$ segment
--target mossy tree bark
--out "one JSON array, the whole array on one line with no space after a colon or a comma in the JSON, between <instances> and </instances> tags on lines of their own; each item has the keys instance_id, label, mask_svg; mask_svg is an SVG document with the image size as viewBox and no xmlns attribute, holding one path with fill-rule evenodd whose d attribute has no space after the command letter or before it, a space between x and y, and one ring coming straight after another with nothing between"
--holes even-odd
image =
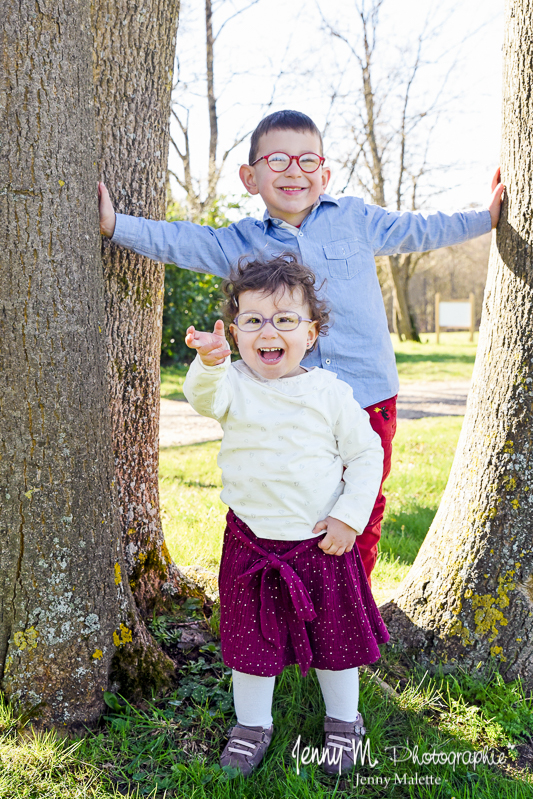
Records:
<instances>
[{"instance_id":1,"label":"mossy tree bark","mask_svg":"<svg viewBox=\"0 0 533 799\"><path fill-rule=\"evenodd\" d=\"M103 254L106 311L105 319L116 479L119 493L122 534L128 577L138 606L145 615L166 595L191 591L191 585L173 564L165 543L161 525L158 486L160 356L163 303L164 266L105 241ZM160 219L165 217L170 101L179 0L150 0L141 7L126 0L96 0L93 6L94 51L93 55L98 145L98 166L100 175L110 190L118 212Z\"/></svg>"},{"instance_id":2,"label":"mossy tree bark","mask_svg":"<svg viewBox=\"0 0 533 799\"><path fill-rule=\"evenodd\" d=\"M504 69L502 177L508 192L492 247L477 357L467 411L450 478L438 513L415 562L394 601L382 609L393 636L430 667L438 663L472 670L494 658L509 679L521 675L528 688L533 686L533 216L531 212L533 163L533 0L507 0Z\"/></svg>"},{"instance_id":3,"label":"mossy tree bark","mask_svg":"<svg viewBox=\"0 0 533 799\"><path fill-rule=\"evenodd\" d=\"M139 619L125 573L113 469L104 330L105 314L95 191L94 113L91 62L92 36L88 5L80 0L55 0L45 5L23 0L7 0L3 5L2 46L3 58L0 182L0 428L0 684L8 697L40 718L40 723L73 729L94 721L100 716L114 656L116 666L125 655L127 674L132 659L166 670L168 662L154 646Z\"/></svg>"}]
</instances>

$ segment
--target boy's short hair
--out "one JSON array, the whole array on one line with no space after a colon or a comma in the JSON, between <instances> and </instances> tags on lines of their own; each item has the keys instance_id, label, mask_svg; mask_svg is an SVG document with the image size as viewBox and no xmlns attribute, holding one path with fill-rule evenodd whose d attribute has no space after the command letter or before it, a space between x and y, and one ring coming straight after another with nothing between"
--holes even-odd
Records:
<instances>
[{"instance_id":1,"label":"boy's short hair","mask_svg":"<svg viewBox=\"0 0 533 799\"><path fill-rule=\"evenodd\" d=\"M308 305L312 321L316 322L319 335L326 336L329 328L329 308L326 301L317 296L325 281L317 288L315 274L297 259L293 253L287 252L268 261L259 259L249 260L249 256L240 258L237 267L232 268L228 278L220 285L227 300L221 308L227 326L231 324L239 312L238 296L246 291L258 291L267 295L274 295L288 289L291 293L300 289L304 302ZM309 351L315 348L315 342Z\"/></svg>"},{"instance_id":2,"label":"boy's short hair","mask_svg":"<svg viewBox=\"0 0 533 799\"><path fill-rule=\"evenodd\" d=\"M318 136L320 143L320 150L319 155L323 155L323 144L321 134L313 120L303 113L292 110L283 110L273 113L262 119L253 132L251 138L249 156L249 162L250 166L258 156L258 144L261 136L273 130L293 130L303 132L311 132Z\"/></svg>"}]
</instances>

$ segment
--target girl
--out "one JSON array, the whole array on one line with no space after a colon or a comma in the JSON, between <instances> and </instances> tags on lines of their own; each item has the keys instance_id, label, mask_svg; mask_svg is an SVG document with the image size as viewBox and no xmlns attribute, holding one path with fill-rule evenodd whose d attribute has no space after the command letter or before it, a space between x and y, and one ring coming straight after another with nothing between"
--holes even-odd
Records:
<instances>
[{"instance_id":1,"label":"girl","mask_svg":"<svg viewBox=\"0 0 533 799\"><path fill-rule=\"evenodd\" d=\"M213 334L188 328L186 344L198 352L185 381L184 392L191 405L201 414L218 419L225 431L218 459L224 487L220 497L229 505L220 570L221 640L224 663L233 669L233 689L237 723L221 756L221 764L239 767L246 777L263 758L273 734L271 707L275 678L287 665L298 663L304 676L314 666L326 704L324 769L329 773L348 771L354 765L357 746L365 732L358 708L358 666L376 661L380 655L378 645L389 638L371 594L354 539L365 528L380 486L384 453L367 415L353 398L352 389L328 370L301 367L303 357L327 331L328 313L324 302L316 295L314 274L288 253L268 262L242 260L223 286L226 297L225 315L242 359L232 364L222 321L216 322Z\"/></svg>"}]
</instances>

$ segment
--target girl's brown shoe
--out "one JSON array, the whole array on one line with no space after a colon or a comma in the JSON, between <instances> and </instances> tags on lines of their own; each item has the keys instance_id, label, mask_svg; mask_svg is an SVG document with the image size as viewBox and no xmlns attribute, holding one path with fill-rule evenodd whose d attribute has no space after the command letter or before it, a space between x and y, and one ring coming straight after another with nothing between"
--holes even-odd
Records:
<instances>
[{"instance_id":1,"label":"girl's brown shoe","mask_svg":"<svg viewBox=\"0 0 533 799\"><path fill-rule=\"evenodd\" d=\"M273 735L273 725L269 728L258 727L248 727L237 725L231 729L229 739L220 758L221 767L228 766L240 769L244 777L249 776L262 760L267 750Z\"/></svg>"},{"instance_id":2,"label":"girl's brown shoe","mask_svg":"<svg viewBox=\"0 0 533 799\"><path fill-rule=\"evenodd\" d=\"M324 721L325 739L325 750L326 756L322 766L325 772L329 774L341 774L350 771L360 757L360 745L363 737L366 732L361 714L359 712L354 723L348 723L326 716Z\"/></svg>"}]
</instances>

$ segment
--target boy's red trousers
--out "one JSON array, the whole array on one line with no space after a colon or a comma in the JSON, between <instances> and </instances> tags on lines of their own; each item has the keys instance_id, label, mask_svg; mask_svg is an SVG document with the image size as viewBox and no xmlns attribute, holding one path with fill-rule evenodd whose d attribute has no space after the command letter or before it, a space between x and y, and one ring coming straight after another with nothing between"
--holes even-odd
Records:
<instances>
[{"instance_id":1,"label":"boy's red trousers","mask_svg":"<svg viewBox=\"0 0 533 799\"><path fill-rule=\"evenodd\" d=\"M386 503L386 499L382 491L383 484L390 472L391 466L392 441L396 431L396 403L397 395L382 402L370 406L365 409L369 415L372 428L380 437L384 452L383 476L378 496L367 525L364 531L356 540L367 577L370 582L370 575L376 562L378 551L378 544L381 534L381 524Z\"/></svg>"}]
</instances>

